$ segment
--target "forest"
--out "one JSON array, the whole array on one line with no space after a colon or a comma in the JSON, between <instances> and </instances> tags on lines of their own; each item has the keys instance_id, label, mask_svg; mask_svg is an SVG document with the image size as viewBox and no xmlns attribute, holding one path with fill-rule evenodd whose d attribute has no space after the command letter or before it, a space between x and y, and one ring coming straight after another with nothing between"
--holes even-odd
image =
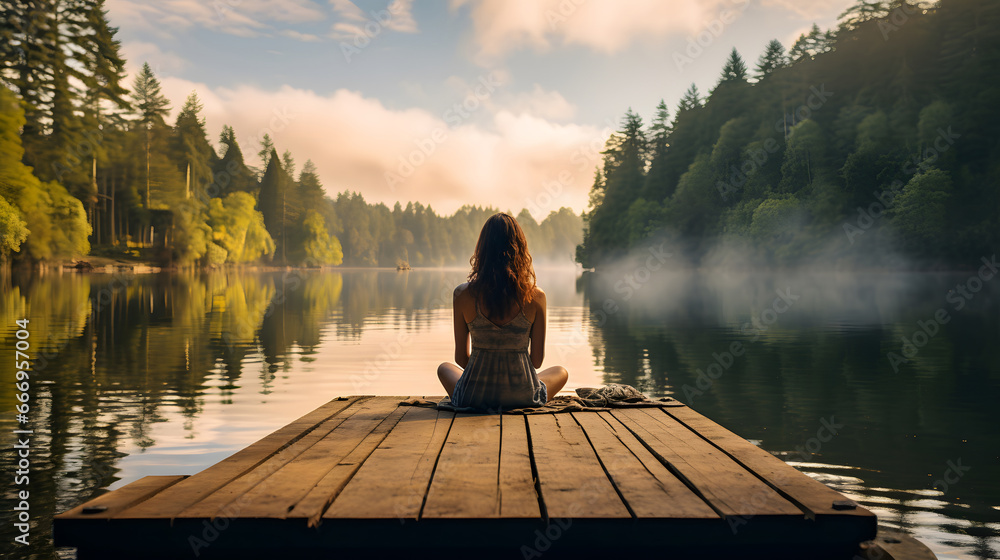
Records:
<instances>
[{"instance_id":1,"label":"forest","mask_svg":"<svg viewBox=\"0 0 1000 560\"><path fill-rule=\"evenodd\" d=\"M609 139L591 191L583 242L577 249L577 261L591 268L625 249L643 250L651 238L671 240L693 264L708 265L740 262L758 265L826 264L836 266L895 267L978 266L980 257L996 253L1000 215L997 181L1000 177L1000 79L1000 4L992 0L941 0L935 3L860 0L840 15L836 28L824 30L815 25L787 50L777 39L768 44L752 69L734 48L717 81L705 96L692 84L673 112L661 101L649 126L629 108L618 131Z\"/></svg>"},{"instance_id":2,"label":"forest","mask_svg":"<svg viewBox=\"0 0 1000 560\"><path fill-rule=\"evenodd\" d=\"M483 222L499 209L466 205L448 217L418 202L389 206L367 202L360 192L347 191L328 197L312 160L299 166L288 150L281 153L267 134L257 146L240 146L235 129L224 125L215 147L210 141L197 92L191 92L170 125L171 103L150 66L145 63L126 88L125 60L103 0L43 0L36 2L4 2L0 9L0 257L4 264L57 263L89 254L111 257L131 256L173 266L217 266L225 263L306 266L396 266L404 263L416 266L467 265ZM537 261L570 263L582 238L582 217L563 207L538 222L524 209L518 215Z\"/></svg>"}]
</instances>

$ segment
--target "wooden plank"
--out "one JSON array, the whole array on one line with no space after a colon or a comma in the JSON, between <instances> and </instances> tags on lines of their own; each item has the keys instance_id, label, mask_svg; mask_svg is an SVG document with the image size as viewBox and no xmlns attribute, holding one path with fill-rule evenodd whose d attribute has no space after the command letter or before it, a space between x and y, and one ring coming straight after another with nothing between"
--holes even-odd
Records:
<instances>
[{"instance_id":1,"label":"wooden plank","mask_svg":"<svg viewBox=\"0 0 1000 560\"><path fill-rule=\"evenodd\" d=\"M625 425L638 439L642 440L656 457L671 467L672 472L681 477L720 513L725 516L781 515L803 516L803 512L729 457L660 409L615 409L611 414Z\"/></svg>"},{"instance_id":2,"label":"wooden plank","mask_svg":"<svg viewBox=\"0 0 1000 560\"><path fill-rule=\"evenodd\" d=\"M420 518L495 518L500 516L499 474L501 433L501 416L493 414L486 415L459 413L455 418L439 459Z\"/></svg>"},{"instance_id":3,"label":"wooden plank","mask_svg":"<svg viewBox=\"0 0 1000 560\"><path fill-rule=\"evenodd\" d=\"M631 432L608 412L577 412L571 414L585 432L602 463L623 498L637 518L720 518L717 513L673 474L640 443Z\"/></svg>"},{"instance_id":4,"label":"wooden plank","mask_svg":"<svg viewBox=\"0 0 1000 560\"><path fill-rule=\"evenodd\" d=\"M612 485L580 427L571 417L558 414L527 415L531 452L536 468L543 502L548 518L631 518L630 513Z\"/></svg>"},{"instance_id":5,"label":"wooden plank","mask_svg":"<svg viewBox=\"0 0 1000 560\"><path fill-rule=\"evenodd\" d=\"M540 518L538 495L535 489L535 483L531 468L531 458L529 449L526 418L518 415L501 415L502 420L499 483L499 488L501 507L500 518Z\"/></svg>"},{"instance_id":6,"label":"wooden plank","mask_svg":"<svg viewBox=\"0 0 1000 560\"><path fill-rule=\"evenodd\" d=\"M410 397L379 397L396 406L396 409L391 413L315 484L304 497L288 510L286 517L307 518L309 526L316 526L323 514L357 472L362 465L382 442L398 423L402 416L412 408L408 406L398 406L399 402ZM336 431L330 435L330 445L335 448L340 445L340 437Z\"/></svg>"},{"instance_id":7,"label":"wooden plank","mask_svg":"<svg viewBox=\"0 0 1000 560\"><path fill-rule=\"evenodd\" d=\"M437 461L455 415L451 412L418 407L411 407L392 431L374 451L324 514L324 518L351 518L417 520ZM289 517L299 516L298 506L290 512Z\"/></svg>"},{"instance_id":8,"label":"wooden plank","mask_svg":"<svg viewBox=\"0 0 1000 560\"><path fill-rule=\"evenodd\" d=\"M352 396L344 400L333 400L218 463L166 489L151 503L142 503L123 512L117 517L130 518L172 518L233 480L247 473L286 447L295 443L329 418L338 414L358 402L363 402L365 397Z\"/></svg>"},{"instance_id":9,"label":"wooden plank","mask_svg":"<svg viewBox=\"0 0 1000 560\"><path fill-rule=\"evenodd\" d=\"M66 520L84 519L88 520L97 519L108 519L127 509L152 497L169 487L187 478L187 476L146 476L113 491L101 495L70 510L55 516L55 519Z\"/></svg>"},{"instance_id":10,"label":"wooden plank","mask_svg":"<svg viewBox=\"0 0 1000 560\"><path fill-rule=\"evenodd\" d=\"M227 485L193 506L183 511L178 517L217 517L284 518L288 512L337 462L342 460L351 452L398 408L401 397L375 397L358 404L342 414L330 419L308 435L263 463L259 467Z\"/></svg>"},{"instance_id":11,"label":"wooden plank","mask_svg":"<svg viewBox=\"0 0 1000 560\"><path fill-rule=\"evenodd\" d=\"M811 478L804 475L778 458L689 408L685 407L668 410L665 412L708 440L745 467L761 476L788 498L806 508L814 515L845 515L875 518L875 514L864 508L858 507L854 509L834 509L833 503L848 500L842 494Z\"/></svg>"}]
</instances>

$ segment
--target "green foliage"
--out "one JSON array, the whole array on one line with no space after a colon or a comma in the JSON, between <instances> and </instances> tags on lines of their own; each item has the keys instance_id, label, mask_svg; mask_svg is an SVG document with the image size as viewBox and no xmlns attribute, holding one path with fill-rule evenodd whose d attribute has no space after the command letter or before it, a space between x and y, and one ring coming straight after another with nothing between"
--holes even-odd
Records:
<instances>
[{"instance_id":1,"label":"green foliage","mask_svg":"<svg viewBox=\"0 0 1000 560\"><path fill-rule=\"evenodd\" d=\"M42 182L33 174L32 169L20 162L24 152L18 132L25 124L24 113L18 105L16 97L5 87L0 87L0 196L19 211L20 219L28 225L30 235L21 249L29 259L37 261L72 257L89 253L90 247L88 239L91 231L81 202L70 195L62 185L54 182ZM19 235L16 220L10 220L13 239ZM4 243L13 250L11 241Z\"/></svg>"},{"instance_id":2,"label":"green foliage","mask_svg":"<svg viewBox=\"0 0 1000 560\"><path fill-rule=\"evenodd\" d=\"M255 201L248 193L234 192L221 199L211 199L208 215L214 242L228 252L227 262L242 263L255 261L263 256L274 254L275 244L265 226L263 216L255 208Z\"/></svg>"},{"instance_id":3,"label":"green foliage","mask_svg":"<svg viewBox=\"0 0 1000 560\"><path fill-rule=\"evenodd\" d=\"M228 258L228 251L223 247L213 241L208 244L208 255L207 253L208 263L211 266L219 266L226 262Z\"/></svg>"},{"instance_id":4,"label":"green foliage","mask_svg":"<svg viewBox=\"0 0 1000 560\"><path fill-rule=\"evenodd\" d=\"M306 234L304 244L305 262L314 265L340 265L343 261L343 253L341 244L335 236L331 236L327 230L325 222L321 214L313 210L309 210L304 221L304 226Z\"/></svg>"},{"instance_id":5,"label":"green foliage","mask_svg":"<svg viewBox=\"0 0 1000 560\"><path fill-rule=\"evenodd\" d=\"M910 2L859 0L841 15L838 29L824 31L815 25L787 51L776 41L769 42L758 59L754 83L747 83L741 57L732 50L716 87L704 101L693 85L679 101L671 123L665 125L665 103L658 104L653 127L636 131L631 109L607 145L604 163L598 168L585 221L585 240L577 247L577 260L589 268L616 254L633 249L652 231L675 236L696 263L708 254L719 238L738 238L745 249L778 263L823 256L882 267L878 252L886 250L944 264L973 261L1000 242L1000 191L994 187L1000 178L1000 106L993 100L1000 97L995 75L1000 61L1000 4L983 0L957 0L930 5ZM878 250L857 250L857 234L844 236L844 231L863 232ZM626 138L634 139L640 162L625 164ZM627 188L636 173L645 179L641 194Z\"/></svg>"},{"instance_id":6,"label":"green foliage","mask_svg":"<svg viewBox=\"0 0 1000 560\"><path fill-rule=\"evenodd\" d=\"M315 164L306 160L297 179L294 154L286 150L280 157L269 135L261 139L261 170L248 166L234 129L225 125L219 137L219 153L210 144L197 92L189 94L171 127L166 121L171 104L150 64L143 64L127 91L121 47L102 0L45 1L4 3L0 17L0 81L14 90L0 92L0 196L11 208L0 206L0 252L15 252L15 258L39 260L62 258L88 252L90 241L116 253L127 250L182 266L253 262L266 257L283 265L308 263L393 266L400 260L419 266L466 264L482 224L495 208L464 207L448 217L418 203L403 205L368 204L359 193L343 193L334 200L326 196ZM566 261L582 237L582 217L562 208L531 228L531 244L536 258ZM627 188L637 192L642 172L638 169ZM646 143L641 139L630 148L642 149ZM665 110L659 122L667 129ZM644 157L631 158L633 168Z\"/></svg>"},{"instance_id":7,"label":"green foliage","mask_svg":"<svg viewBox=\"0 0 1000 560\"><path fill-rule=\"evenodd\" d=\"M258 188L257 180L252 170L245 164L243 154L235 135L235 131L231 126L225 125L220 136L220 143L225 149L222 157L213 167L213 175L215 179L216 191L212 196L224 197L231 192L244 192L256 195Z\"/></svg>"},{"instance_id":8,"label":"green foliage","mask_svg":"<svg viewBox=\"0 0 1000 560\"><path fill-rule=\"evenodd\" d=\"M926 248L927 244L937 245L949 227L946 212L948 199L952 196L953 187L949 174L942 170L931 168L914 176L905 186L894 206L890 210L893 224L913 246Z\"/></svg>"},{"instance_id":9,"label":"green foliage","mask_svg":"<svg viewBox=\"0 0 1000 560\"><path fill-rule=\"evenodd\" d=\"M751 236L759 240L771 241L789 234L797 229L798 221L800 214L800 202L792 196L786 198L770 198L760 203L753 212L749 232Z\"/></svg>"},{"instance_id":10,"label":"green foliage","mask_svg":"<svg viewBox=\"0 0 1000 560\"><path fill-rule=\"evenodd\" d=\"M743 82L747 80L747 68L745 63L735 48L733 48L724 66L720 79L720 83L731 82Z\"/></svg>"},{"instance_id":11,"label":"green foliage","mask_svg":"<svg viewBox=\"0 0 1000 560\"><path fill-rule=\"evenodd\" d=\"M29 233L26 222L21 217L17 210L12 206L2 197L0 197L0 255L5 262L11 253L19 251L22 243L26 240Z\"/></svg>"},{"instance_id":12,"label":"green foliage","mask_svg":"<svg viewBox=\"0 0 1000 560\"><path fill-rule=\"evenodd\" d=\"M779 69L786 67L788 62L784 47L779 40L774 39L769 42L764 52L758 60L755 74L755 78L759 81Z\"/></svg>"}]
</instances>

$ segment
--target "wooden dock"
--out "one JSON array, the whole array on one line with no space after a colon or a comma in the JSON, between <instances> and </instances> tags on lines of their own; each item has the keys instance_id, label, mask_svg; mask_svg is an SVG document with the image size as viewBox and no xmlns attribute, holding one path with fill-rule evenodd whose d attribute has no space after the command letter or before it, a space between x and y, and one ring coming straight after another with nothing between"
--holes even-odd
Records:
<instances>
[{"instance_id":1,"label":"wooden dock","mask_svg":"<svg viewBox=\"0 0 1000 560\"><path fill-rule=\"evenodd\" d=\"M438 557L443 553L466 553L498 558L618 557L781 558L852 558L860 543L876 536L876 518L872 513L685 406L527 415L473 415L399 404L408 397L350 397L333 400L222 461L192 476L148 476L56 516L54 526L55 545L78 547L79 558L249 558Z\"/></svg>"}]
</instances>

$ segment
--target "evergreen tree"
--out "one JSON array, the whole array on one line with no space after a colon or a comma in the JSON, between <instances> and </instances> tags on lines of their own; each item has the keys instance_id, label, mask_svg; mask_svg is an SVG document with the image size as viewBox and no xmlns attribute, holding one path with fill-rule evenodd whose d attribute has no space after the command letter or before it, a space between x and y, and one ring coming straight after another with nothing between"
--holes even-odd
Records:
<instances>
[{"instance_id":1,"label":"evergreen tree","mask_svg":"<svg viewBox=\"0 0 1000 560\"><path fill-rule=\"evenodd\" d=\"M758 60L756 68L755 78L759 81L776 70L787 66L787 60L784 47L779 40L771 40L766 47L764 52Z\"/></svg>"},{"instance_id":2,"label":"evergreen tree","mask_svg":"<svg viewBox=\"0 0 1000 560\"><path fill-rule=\"evenodd\" d=\"M791 62L796 63L806 60L810 60L820 54L829 52L833 49L836 38L831 29L823 33L815 23L809 33L801 35L790 50L788 58Z\"/></svg>"},{"instance_id":3,"label":"evergreen tree","mask_svg":"<svg viewBox=\"0 0 1000 560\"><path fill-rule=\"evenodd\" d=\"M261 169L265 170L269 167L269 162L272 152L276 153L273 142L268 133L265 133L260 142L260 148L258 152L258 156L261 161Z\"/></svg>"},{"instance_id":4,"label":"evergreen tree","mask_svg":"<svg viewBox=\"0 0 1000 560\"><path fill-rule=\"evenodd\" d=\"M696 84L692 83L681 99L678 105L678 114L682 112L702 106L702 100Z\"/></svg>"},{"instance_id":5,"label":"evergreen tree","mask_svg":"<svg viewBox=\"0 0 1000 560\"><path fill-rule=\"evenodd\" d=\"M132 96L134 100L134 105L139 117L139 122L144 133L145 159L145 192L144 203L146 208L150 209L150 186L152 180L150 176L151 158L151 148L153 129L166 126L164 119L169 110L169 100L162 94L160 82L155 76L149 64L145 62L140 72L134 80Z\"/></svg>"},{"instance_id":6,"label":"evergreen tree","mask_svg":"<svg viewBox=\"0 0 1000 560\"><path fill-rule=\"evenodd\" d=\"M644 199L654 201L661 201L671 194L669 189L672 185L667 182L665 170L667 151L670 145L669 140L672 129L669 119L669 111L665 102L662 98L656 108L656 114L649 129L650 139L650 166L642 193Z\"/></svg>"},{"instance_id":7,"label":"evergreen tree","mask_svg":"<svg viewBox=\"0 0 1000 560\"><path fill-rule=\"evenodd\" d=\"M260 193L257 204L257 208L262 214L265 227L275 242L274 262L284 264L288 263L288 235L290 231L289 207L288 203L290 186L290 179L281 167L281 160L273 147L270 155L267 159L268 165L261 182Z\"/></svg>"},{"instance_id":8,"label":"evergreen tree","mask_svg":"<svg viewBox=\"0 0 1000 560\"><path fill-rule=\"evenodd\" d=\"M734 82L746 82L747 78L747 68L745 63L742 58L734 47L731 52L724 66L720 79L719 84Z\"/></svg>"},{"instance_id":9,"label":"evergreen tree","mask_svg":"<svg viewBox=\"0 0 1000 560\"><path fill-rule=\"evenodd\" d=\"M841 32L851 32L859 29L862 25L871 21L887 17L890 13L886 2L879 0L857 0L856 3L848 8L838 16L838 27Z\"/></svg>"},{"instance_id":10,"label":"evergreen tree","mask_svg":"<svg viewBox=\"0 0 1000 560\"><path fill-rule=\"evenodd\" d=\"M244 157L236 137L234 129L228 125L224 125L220 138L220 145L224 147L224 153L213 168L213 175L215 179L215 196L223 197L233 192L246 192L255 196L259 188L258 182L253 171L244 163Z\"/></svg>"},{"instance_id":11,"label":"evergreen tree","mask_svg":"<svg viewBox=\"0 0 1000 560\"><path fill-rule=\"evenodd\" d=\"M194 195L194 191L204 189L212 182L212 168L217 156L208 141L204 120L201 115L203 107L199 100L196 92L191 92L178 115L171 140L171 155L173 160L177 162L179 171L185 174L185 196L203 199L207 197Z\"/></svg>"},{"instance_id":12,"label":"evergreen tree","mask_svg":"<svg viewBox=\"0 0 1000 560\"><path fill-rule=\"evenodd\" d=\"M296 165L293 156L289 150L285 150L282 156L282 161L283 167L285 171L290 177L294 177Z\"/></svg>"}]
</instances>

